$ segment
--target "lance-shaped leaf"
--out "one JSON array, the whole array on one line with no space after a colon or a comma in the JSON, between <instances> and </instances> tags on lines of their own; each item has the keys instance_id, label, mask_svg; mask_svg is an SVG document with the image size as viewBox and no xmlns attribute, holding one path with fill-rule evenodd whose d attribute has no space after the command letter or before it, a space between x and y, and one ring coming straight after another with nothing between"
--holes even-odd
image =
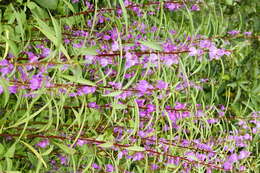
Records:
<instances>
[{"instance_id":1,"label":"lance-shaped leaf","mask_svg":"<svg viewBox=\"0 0 260 173\"><path fill-rule=\"evenodd\" d=\"M139 41L141 44L147 47L155 50L162 51L163 49L162 48L158 43L150 41Z\"/></svg>"},{"instance_id":2,"label":"lance-shaped leaf","mask_svg":"<svg viewBox=\"0 0 260 173\"><path fill-rule=\"evenodd\" d=\"M96 84L88 80L80 78L77 79L76 77L67 75L63 75L60 77L62 77L72 82L79 83L80 84L92 86L96 86Z\"/></svg>"}]
</instances>

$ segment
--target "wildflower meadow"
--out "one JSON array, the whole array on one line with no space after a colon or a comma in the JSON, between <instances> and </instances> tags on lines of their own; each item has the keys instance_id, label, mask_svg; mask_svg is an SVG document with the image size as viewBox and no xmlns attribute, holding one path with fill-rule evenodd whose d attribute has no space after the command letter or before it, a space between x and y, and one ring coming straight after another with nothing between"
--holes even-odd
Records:
<instances>
[{"instance_id":1,"label":"wildflower meadow","mask_svg":"<svg viewBox=\"0 0 260 173\"><path fill-rule=\"evenodd\" d=\"M175 173L260 173L260 0L81 0L0 0L0 173Z\"/></svg>"}]
</instances>

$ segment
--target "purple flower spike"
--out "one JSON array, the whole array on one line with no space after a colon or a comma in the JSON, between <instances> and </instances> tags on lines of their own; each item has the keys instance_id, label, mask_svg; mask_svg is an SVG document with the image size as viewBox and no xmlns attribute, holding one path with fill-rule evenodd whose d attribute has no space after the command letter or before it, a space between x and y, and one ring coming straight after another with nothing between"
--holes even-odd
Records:
<instances>
[{"instance_id":1,"label":"purple flower spike","mask_svg":"<svg viewBox=\"0 0 260 173\"><path fill-rule=\"evenodd\" d=\"M167 89L168 85L169 84L161 80L158 80L157 83L156 87L159 89Z\"/></svg>"},{"instance_id":2,"label":"purple flower spike","mask_svg":"<svg viewBox=\"0 0 260 173\"><path fill-rule=\"evenodd\" d=\"M246 158L249 157L250 153L250 152L243 150L239 153L238 159L241 160Z\"/></svg>"},{"instance_id":3,"label":"purple flower spike","mask_svg":"<svg viewBox=\"0 0 260 173\"><path fill-rule=\"evenodd\" d=\"M113 172L114 170L114 169L113 165L109 164L107 164L106 167L106 172Z\"/></svg>"},{"instance_id":4,"label":"purple flower spike","mask_svg":"<svg viewBox=\"0 0 260 173\"><path fill-rule=\"evenodd\" d=\"M78 92L79 95L84 94L90 94L95 92L96 91L96 87L93 87L85 86L81 88Z\"/></svg>"},{"instance_id":5,"label":"purple flower spike","mask_svg":"<svg viewBox=\"0 0 260 173\"><path fill-rule=\"evenodd\" d=\"M18 86L14 85L13 86L9 86L8 88L10 93L14 93L13 94L17 93Z\"/></svg>"},{"instance_id":6,"label":"purple flower spike","mask_svg":"<svg viewBox=\"0 0 260 173\"><path fill-rule=\"evenodd\" d=\"M138 152L136 153L135 153L133 157L133 161L135 161L140 160L144 158L144 154L142 152Z\"/></svg>"},{"instance_id":7,"label":"purple flower spike","mask_svg":"<svg viewBox=\"0 0 260 173\"><path fill-rule=\"evenodd\" d=\"M0 94L4 93L3 92L3 88L0 84Z\"/></svg>"},{"instance_id":8,"label":"purple flower spike","mask_svg":"<svg viewBox=\"0 0 260 173\"><path fill-rule=\"evenodd\" d=\"M78 3L80 1L78 0L72 0L72 3Z\"/></svg>"},{"instance_id":9,"label":"purple flower spike","mask_svg":"<svg viewBox=\"0 0 260 173\"><path fill-rule=\"evenodd\" d=\"M68 161L66 157L67 156L59 156L60 162L62 165L66 165Z\"/></svg>"},{"instance_id":10,"label":"purple flower spike","mask_svg":"<svg viewBox=\"0 0 260 173\"><path fill-rule=\"evenodd\" d=\"M36 146L38 146L42 148L46 148L49 144L49 140L48 139L44 139L46 140L43 140L36 144Z\"/></svg>"},{"instance_id":11,"label":"purple flower spike","mask_svg":"<svg viewBox=\"0 0 260 173\"><path fill-rule=\"evenodd\" d=\"M95 163L93 163L92 166L92 168L100 170L98 169L101 169L101 167Z\"/></svg>"},{"instance_id":12,"label":"purple flower spike","mask_svg":"<svg viewBox=\"0 0 260 173\"><path fill-rule=\"evenodd\" d=\"M153 86L149 84L146 80L143 80L139 81L139 82L136 87L136 89L140 91L141 92L145 92L150 89L153 89Z\"/></svg>"},{"instance_id":13,"label":"purple flower spike","mask_svg":"<svg viewBox=\"0 0 260 173\"><path fill-rule=\"evenodd\" d=\"M200 7L198 5L194 4L193 6L192 4L191 11L200 11Z\"/></svg>"},{"instance_id":14,"label":"purple flower spike","mask_svg":"<svg viewBox=\"0 0 260 173\"><path fill-rule=\"evenodd\" d=\"M155 164L151 164L151 170L155 170L159 169L159 166Z\"/></svg>"},{"instance_id":15,"label":"purple flower spike","mask_svg":"<svg viewBox=\"0 0 260 173\"><path fill-rule=\"evenodd\" d=\"M231 35L237 35L241 32L237 30L233 30L226 32Z\"/></svg>"},{"instance_id":16,"label":"purple flower spike","mask_svg":"<svg viewBox=\"0 0 260 173\"><path fill-rule=\"evenodd\" d=\"M42 80L39 76L35 75L34 75L30 81L30 88L33 90L39 89L41 86Z\"/></svg>"},{"instance_id":17,"label":"purple flower spike","mask_svg":"<svg viewBox=\"0 0 260 173\"><path fill-rule=\"evenodd\" d=\"M78 138L77 143L78 146L82 146L87 143L86 142L85 140L84 140L79 139Z\"/></svg>"}]
</instances>

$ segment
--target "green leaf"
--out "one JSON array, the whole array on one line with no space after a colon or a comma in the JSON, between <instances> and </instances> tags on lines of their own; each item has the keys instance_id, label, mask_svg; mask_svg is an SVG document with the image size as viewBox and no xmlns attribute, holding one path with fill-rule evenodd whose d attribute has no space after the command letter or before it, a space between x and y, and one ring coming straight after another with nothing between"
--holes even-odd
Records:
<instances>
[{"instance_id":1,"label":"green leaf","mask_svg":"<svg viewBox=\"0 0 260 173\"><path fill-rule=\"evenodd\" d=\"M108 142L98 145L99 147L108 148L112 147L113 145L113 143L111 142Z\"/></svg>"},{"instance_id":2,"label":"green leaf","mask_svg":"<svg viewBox=\"0 0 260 173\"><path fill-rule=\"evenodd\" d=\"M146 150L142 147L138 146L130 146L132 147L128 147L127 150L132 151L138 151L139 152L144 151Z\"/></svg>"},{"instance_id":3,"label":"green leaf","mask_svg":"<svg viewBox=\"0 0 260 173\"><path fill-rule=\"evenodd\" d=\"M48 9L52 9L52 10L56 9L58 4L58 0L33 0L36 2L41 6Z\"/></svg>"},{"instance_id":4,"label":"green leaf","mask_svg":"<svg viewBox=\"0 0 260 173\"><path fill-rule=\"evenodd\" d=\"M78 83L91 86L96 86L96 84L88 80L80 78L78 79L75 78L77 77L67 75L63 75L60 77L62 77L72 82Z\"/></svg>"},{"instance_id":5,"label":"green leaf","mask_svg":"<svg viewBox=\"0 0 260 173\"><path fill-rule=\"evenodd\" d=\"M93 56L98 55L97 50L96 52L97 47L92 47L88 48L78 48L76 52L77 52L77 56L82 55L92 55Z\"/></svg>"},{"instance_id":6,"label":"green leaf","mask_svg":"<svg viewBox=\"0 0 260 173\"><path fill-rule=\"evenodd\" d=\"M12 158L14 155L14 154L16 147L16 143L15 143L9 148L8 149L6 153L5 153L4 157Z\"/></svg>"},{"instance_id":7,"label":"green leaf","mask_svg":"<svg viewBox=\"0 0 260 173\"><path fill-rule=\"evenodd\" d=\"M0 157L5 153L4 150L5 152L5 147L0 143Z\"/></svg>"},{"instance_id":8,"label":"green leaf","mask_svg":"<svg viewBox=\"0 0 260 173\"><path fill-rule=\"evenodd\" d=\"M114 109L126 109L128 107L126 105L114 103L111 105Z\"/></svg>"},{"instance_id":9,"label":"green leaf","mask_svg":"<svg viewBox=\"0 0 260 173\"><path fill-rule=\"evenodd\" d=\"M32 146L25 142L20 140L21 144L22 143L32 151L36 156L39 160L40 161L42 162L46 169L47 167L47 165L40 154L35 150Z\"/></svg>"},{"instance_id":10,"label":"green leaf","mask_svg":"<svg viewBox=\"0 0 260 173\"><path fill-rule=\"evenodd\" d=\"M52 151L53 149L53 145L51 145L49 149L42 153L40 154L43 156L49 155Z\"/></svg>"},{"instance_id":11,"label":"green leaf","mask_svg":"<svg viewBox=\"0 0 260 173\"><path fill-rule=\"evenodd\" d=\"M112 92L108 94L102 96L109 97L114 97L119 95L124 91L114 91L116 92Z\"/></svg>"},{"instance_id":12,"label":"green leaf","mask_svg":"<svg viewBox=\"0 0 260 173\"><path fill-rule=\"evenodd\" d=\"M233 0L226 0L226 4L228 5L232 5L233 4Z\"/></svg>"},{"instance_id":13,"label":"green leaf","mask_svg":"<svg viewBox=\"0 0 260 173\"><path fill-rule=\"evenodd\" d=\"M63 144L57 143L58 142L53 142L53 143L63 150L65 152L68 154L73 155L76 151L76 150Z\"/></svg>"},{"instance_id":14,"label":"green leaf","mask_svg":"<svg viewBox=\"0 0 260 173\"><path fill-rule=\"evenodd\" d=\"M147 47L155 50L162 51L163 49L162 48L158 43L150 41L139 41L141 44Z\"/></svg>"},{"instance_id":15,"label":"green leaf","mask_svg":"<svg viewBox=\"0 0 260 173\"><path fill-rule=\"evenodd\" d=\"M128 17L126 8L124 4L123 0L119 0L119 1L122 11L125 22L126 28L125 26L126 30L126 34L128 34Z\"/></svg>"},{"instance_id":16,"label":"green leaf","mask_svg":"<svg viewBox=\"0 0 260 173\"><path fill-rule=\"evenodd\" d=\"M4 106L3 104L4 108L7 104L9 100L10 92L9 93L8 88L9 84L8 81L3 78L0 78L0 85L3 87L4 91Z\"/></svg>"},{"instance_id":17,"label":"green leaf","mask_svg":"<svg viewBox=\"0 0 260 173\"><path fill-rule=\"evenodd\" d=\"M35 16L34 18L36 19L39 26L36 26L48 39L52 41L55 46L60 49L62 53L66 56L66 59L67 57L69 61L70 59L70 58L67 51L63 45L61 43L60 45L61 41L61 35L59 29L57 29L58 25L56 21L52 18L54 20L52 20L54 24L56 29L51 28L51 27L46 24L47 23L43 21L39 18ZM53 31L54 30L56 31L56 33Z\"/></svg>"}]
</instances>

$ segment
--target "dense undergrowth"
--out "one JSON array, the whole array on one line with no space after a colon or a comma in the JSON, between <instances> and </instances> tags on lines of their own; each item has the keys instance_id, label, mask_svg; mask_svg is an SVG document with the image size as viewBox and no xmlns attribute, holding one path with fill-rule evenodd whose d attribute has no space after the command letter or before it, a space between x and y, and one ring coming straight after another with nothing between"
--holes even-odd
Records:
<instances>
[{"instance_id":1,"label":"dense undergrowth","mask_svg":"<svg viewBox=\"0 0 260 173\"><path fill-rule=\"evenodd\" d=\"M157 172L259 172L260 163L259 148L260 116L260 99L259 2L255 0L248 1L224 0L217 2L213 0L168 1L126 0L111 1L55 0L21 0L11 1L1 0L0 5L0 75L0 172L116 172L120 173Z\"/></svg>"}]
</instances>

